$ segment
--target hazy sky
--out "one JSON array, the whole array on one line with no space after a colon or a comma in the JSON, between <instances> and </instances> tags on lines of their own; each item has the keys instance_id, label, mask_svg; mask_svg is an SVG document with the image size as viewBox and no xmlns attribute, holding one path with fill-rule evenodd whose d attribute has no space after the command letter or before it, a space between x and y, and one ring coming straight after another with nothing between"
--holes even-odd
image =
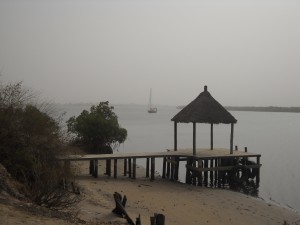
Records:
<instances>
[{"instance_id":1,"label":"hazy sky","mask_svg":"<svg viewBox=\"0 0 300 225\"><path fill-rule=\"evenodd\" d=\"M107 100L114 104L121 103L148 104L150 86L153 92L153 100L155 104L181 105L189 103L202 91L205 84L212 95L223 105L286 106L300 106L300 1L295 0L82 0L0 0L0 68L2 81L23 81L24 85L41 92L44 97L59 103L72 102L97 102Z\"/></svg>"}]
</instances>

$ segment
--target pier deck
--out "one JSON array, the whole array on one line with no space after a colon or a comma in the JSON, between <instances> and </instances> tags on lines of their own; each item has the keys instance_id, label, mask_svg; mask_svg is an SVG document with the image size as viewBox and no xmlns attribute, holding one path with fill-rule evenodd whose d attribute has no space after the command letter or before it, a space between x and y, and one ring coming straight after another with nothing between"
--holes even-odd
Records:
<instances>
[{"instance_id":1,"label":"pier deck","mask_svg":"<svg viewBox=\"0 0 300 225\"><path fill-rule=\"evenodd\" d=\"M259 154L247 152L246 147L244 151L238 151L236 146L236 150L231 155L229 149L197 149L196 155L193 155L193 149L179 149L175 151L171 149L161 152L126 153L116 152L112 154L96 154L74 155L65 156L61 158L65 163L66 166L70 166L71 161L90 161L90 174L97 178L99 166L98 161L101 160L106 161L105 175L111 176L113 169L113 175L116 179L118 175L118 160L123 160L124 172L124 176L128 176L129 178L136 179L136 159L146 159L146 177L150 177L151 181L155 179L155 158L163 158L162 178L168 178L171 180L178 180L179 169L179 165L182 161L185 162L186 176L186 183L192 183L201 185L211 183L226 183L227 181L226 175L233 170L237 179L245 179L245 173L251 173L254 177L255 175L257 186L259 182L260 159L261 155ZM247 160L250 158L256 158L255 162Z\"/></svg>"},{"instance_id":2,"label":"pier deck","mask_svg":"<svg viewBox=\"0 0 300 225\"><path fill-rule=\"evenodd\" d=\"M66 156L61 159L71 161L92 160L104 160L115 159L138 158L150 158L155 157L153 158L174 157L191 157L207 159L212 158L221 158L244 157L260 157L261 155L259 154L240 151L237 150L230 154L230 150L226 149L220 149L214 149L213 150L207 149L197 149L196 154L197 155L193 155L193 149L179 149L175 151L171 149L168 149L164 152L148 152L140 153L136 152L128 153L115 152L112 154L94 154L76 155L72 155Z\"/></svg>"}]
</instances>

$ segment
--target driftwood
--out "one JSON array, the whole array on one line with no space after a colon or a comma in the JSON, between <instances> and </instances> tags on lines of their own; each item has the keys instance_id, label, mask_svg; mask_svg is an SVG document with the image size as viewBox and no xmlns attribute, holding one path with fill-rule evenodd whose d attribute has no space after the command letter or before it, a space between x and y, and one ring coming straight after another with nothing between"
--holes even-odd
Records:
<instances>
[{"instance_id":1,"label":"driftwood","mask_svg":"<svg viewBox=\"0 0 300 225\"><path fill-rule=\"evenodd\" d=\"M165 225L165 216L162 214L157 214L155 213L153 217L150 217L151 225Z\"/></svg>"},{"instance_id":2,"label":"driftwood","mask_svg":"<svg viewBox=\"0 0 300 225\"><path fill-rule=\"evenodd\" d=\"M133 225L141 225L141 221L140 214L136 219L136 223L133 222L133 221L129 216L125 209L127 198L125 194L123 198L122 199L122 195L117 192L115 192L113 196L114 196L115 203L116 205L112 212L127 220L128 224ZM150 217L151 223L151 225L165 225L165 216L162 214L157 214L155 213L153 217Z\"/></svg>"},{"instance_id":3,"label":"driftwood","mask_svg":"<svg viewBox=\"0 0 300 225\"><path fill-rule=\"evenodd\" d=\"M123 198L123 201L122 199L122 195L115 191L114 196L116 207L111 211L114 213L122 217L126 218L127 222L131 225L135 225L135 224L131 218L129 216L125 209L125 204L126 206L127 199L126 194Z\"/></svg>"}]
</instances>

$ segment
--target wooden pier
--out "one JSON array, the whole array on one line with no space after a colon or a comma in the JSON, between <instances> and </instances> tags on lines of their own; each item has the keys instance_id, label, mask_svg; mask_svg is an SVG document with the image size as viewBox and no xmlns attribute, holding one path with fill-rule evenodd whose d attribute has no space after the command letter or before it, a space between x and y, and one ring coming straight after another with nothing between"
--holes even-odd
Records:
<instances>
[{"instance_id":1,"label":"wooden pier","mask_svg":"<svg viewBox=\"0 0 300 225\"><path fill-rule=\"evenodd\" d=\"M90 160L90 172L94 177L98 177L98 160L106 160L106 165L105 174L111 177L112 169L112 159L113 161L113 177L117 178L118 164L118 160L124 160L124 175L134 179L136 178L136 159L146 159L146 177L150 177L151 181L155 179L155 162L157 158L163 158L162 179L179 180L179 174L180 164L185 163L185 183L202 186L219 187L229 186L235 188L250 186L256 188L259 186L260 178L260 154L249 153L246 147L243 151L239 151L237 146L233 150L233 143L234 125L237 121L221 104L214 99L208 91L207 86L204 86L204 91L171 119L174 123L174 149L165 152L131 153L121 153L94 155L71 156L63 158L67 166L73 161ZM230 125L230 149L220 149L214 148L213 138L214 126L218 124L226 124ZM177 128L179 123L192 123L193 137L192 149L177 149ZM203 123L210 124L210 149L197 149L196 144L196 131L197 123Z\"/></svg>"},{"instance_id":2,"label":"wooden pier","mask_svg":"<svg viewBox=\"0 0 300 225\"><path fill-rule=\"evenodd\" d=\"M236 182L243 182L249 179L254 179L257 186L259 185L260 177L259 178L260 162L261 155L247 152L247 148L243 151L238 151L236 146L236 150L231 153L229 149L216 149L212 150L208 149L197 149L197 154L195 155L192 149L188 149L168 150L164 152L132 153L121 153L117 152L113 154L78 155L72 155L62 158L66 166L69 166L71 161L90 161L90 166L89 173L93 176L97 178L99 173L99 161L106 161L105 165L104 174L108 176L118 177L118 162L123 159L123 176L128 176L129 178L136 179L137 158L146 160L146 172L145 177L149 177L151 180L155 180L155 173L156 159L163 158L162 179L178 180L179 168L179 164L184 163L186 176L185 181L188 184L192 184L202 186L213 186L220 187L225 185L229 182L228 174L230 174Z\"/></svg>"}]
</instances>

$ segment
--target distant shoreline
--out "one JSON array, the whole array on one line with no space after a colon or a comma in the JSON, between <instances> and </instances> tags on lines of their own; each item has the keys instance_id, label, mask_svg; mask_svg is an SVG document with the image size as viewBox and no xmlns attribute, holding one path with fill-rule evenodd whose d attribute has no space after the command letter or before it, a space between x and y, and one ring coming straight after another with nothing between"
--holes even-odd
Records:
<instances>
[{"instance_id":1,"label":"distant shoreline","mask_svg":"<svg viewBox=\"0 0 300 225\"><path fill-rule=\"evenodd\" d=\"M226 109L230 111L245 111L262 112L285 112L296 113L300 113L300 107L277 107L273 106L263 107L245 106L225 106ZM178 109L182 109L186 106L177 106Z\"/></svg>"},{"instance_id":2,"label":"distant shoreline","mask_svg":"<svg viewBox=\"0 0 300 225\"><path fill-rule=\"evenodd\" d=\"M230 111L247 111L264 112L285 112L296 113L300 113L300 107L276 107L272 106L266 107L244 107L230 106L226 106L225 108Z\"/></svg>"}]
</instances>

